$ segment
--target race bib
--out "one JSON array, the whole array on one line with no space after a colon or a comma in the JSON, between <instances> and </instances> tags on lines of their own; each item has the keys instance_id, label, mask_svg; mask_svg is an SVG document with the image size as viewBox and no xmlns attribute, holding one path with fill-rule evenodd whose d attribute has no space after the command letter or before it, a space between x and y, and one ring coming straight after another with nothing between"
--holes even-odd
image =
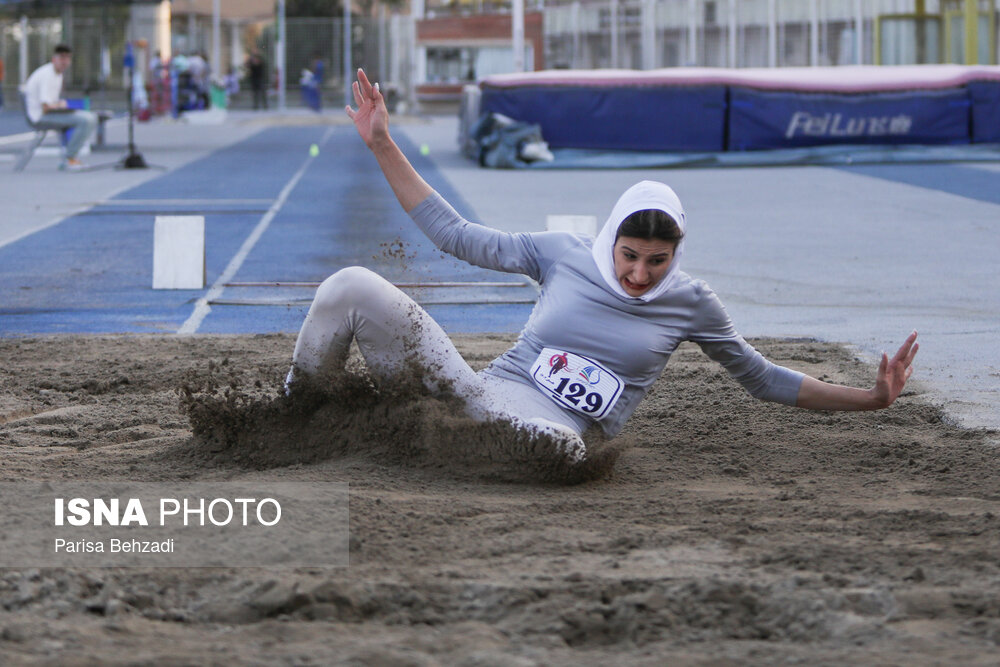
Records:
<instances>
[{"instance_id":1,"label":"race bib","mask_svg":"<svg viewBox=\"0 0 1000 667\"><path fill-rule=\"evenodd\" d=\"M624 384L615 374L593 359L569 352L545 347L531 369L531 377L538 387L553 400L562 406L599 420L607 416L624 389Z\"/></svg>"}]
</instances>

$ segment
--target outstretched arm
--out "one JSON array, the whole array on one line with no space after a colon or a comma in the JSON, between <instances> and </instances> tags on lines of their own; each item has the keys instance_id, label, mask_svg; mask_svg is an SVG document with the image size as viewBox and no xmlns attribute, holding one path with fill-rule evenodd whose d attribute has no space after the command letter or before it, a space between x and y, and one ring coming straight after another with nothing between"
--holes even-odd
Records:
<instances>
[{"instance_id":1,"label":"outstretched arm","mask_svg":"<svg viewBox=\"0 0 1000 667\"><path fill-rule=\"evenodd\" d=\"M416 171L392 139L388 129L388 113L383 96L380 92L377 84L371 84L362 69L358 69L358 79L353 84L353 94L358 110L346 107L347 115L352 119L359 134L374 155L386 179L404 210L409 212L431 194L433 190Z\"/></svg>"},{"instance_id":2,"label":"outstretched arm","mask_svg":"<svg viewBox=\"0 0 1000 667\"><path fill-rule=\"evenodd\" d=\"M808 376L803 378L796 403L796 407L819 410L872 410L885 408L892 404L900 394L913 369L911 364L920 345L916 343L917 331L910 334L896 353L891 359L883 352L875 385L872 389L866 390L850 387L825 383Z\"/></svg>"}]
</instances>

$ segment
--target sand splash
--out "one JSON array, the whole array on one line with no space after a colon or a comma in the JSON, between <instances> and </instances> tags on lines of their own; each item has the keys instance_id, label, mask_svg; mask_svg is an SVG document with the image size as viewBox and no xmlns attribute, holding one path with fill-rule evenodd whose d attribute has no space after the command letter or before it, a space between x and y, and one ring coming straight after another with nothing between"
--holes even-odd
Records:
<instances>
[{"instance_id":1,"label":"sand splash","mask_svg":"<svg viewBox=\"0 0 1000 667\"><path fill-rule=\"evenodd\" d=\"M574 465L567 462L554 440L543 434L530 434L503 420L480 423L465 416L462 400L448 392L432 395L415 372L404 374L388 386L377 387L361 367L326 375L321 381L297 382L294 394L288 398L280 388L267 392L259 381L249 385L225 364L213 366L211 374L184 383L179 391L182 411L189 417L194 437L190 455L256 469L311 463L338 457L361 455L387 465L448 469L458 476L472 475L495 479L573 484L608 476L627 445L625 438L608 441L597 431L587 433L588 460Z\"/></svg>"}]
</instances>

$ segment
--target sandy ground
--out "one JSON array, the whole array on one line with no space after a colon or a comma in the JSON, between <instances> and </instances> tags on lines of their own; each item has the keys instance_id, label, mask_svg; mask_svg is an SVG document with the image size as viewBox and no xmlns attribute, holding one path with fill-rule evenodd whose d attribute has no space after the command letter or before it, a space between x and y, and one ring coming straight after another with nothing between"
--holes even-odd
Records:
<instances>
[{"instance_id":1,"label":"sandy ground","mask_svg":"<svg viewBox=\"0 0 1000 667\"><path fill-rule=\"evenodd\" d=\"M290 481L333 480L351 483L351 566L339 569L0 569L0 664L296 664L463 665L750 664L995 664L1000 650L1000 474L996 462L997 433L956 428L913 387L888 411L860 414L815 413L755 402L694 347L682 346L619 440L593 444L596 450L620 453L615 463L582 483L553 482L529 462L477 459L478 435L469 430L469 454L453 467L432 451L441 427L426 415L441 415L454 442L456 427L445 402L423 413L422 449L409 442L367 441L361 432L323 433L330 447L311 450L304 464L263 456L209 455L181 407L181 387L204 384L223 371L251 388L259 380L262 400L275 393L291 355L292 336L72 337L0 340L0 480ZM755 344L773 360L832 381L867 384L874 374L840 346L804 341L760 340ZM456 337L461 352L478 368L511 343L510 336Z\"/></svg>"}]
</instances>

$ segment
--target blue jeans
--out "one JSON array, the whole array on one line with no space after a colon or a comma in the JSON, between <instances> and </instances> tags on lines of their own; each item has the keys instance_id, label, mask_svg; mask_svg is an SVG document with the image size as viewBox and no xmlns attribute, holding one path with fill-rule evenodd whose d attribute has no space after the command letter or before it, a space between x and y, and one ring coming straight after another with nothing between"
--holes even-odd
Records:
<instances>
[{"instance_id":1,"label":"blue jeans","mask_svg":"<svg viewBox=\"0 0 1000 667\"><path fill-rule=\"evenodd\" d=\"M96 114L82 110L76 110L71 112L59 113L44 113L36 125L37 129L49 129L62 130L70 128L74 130L66 149L66 159L74 159L86 142L93 134L96 129L98 121Z\"/></svg>"}]
</instances>

